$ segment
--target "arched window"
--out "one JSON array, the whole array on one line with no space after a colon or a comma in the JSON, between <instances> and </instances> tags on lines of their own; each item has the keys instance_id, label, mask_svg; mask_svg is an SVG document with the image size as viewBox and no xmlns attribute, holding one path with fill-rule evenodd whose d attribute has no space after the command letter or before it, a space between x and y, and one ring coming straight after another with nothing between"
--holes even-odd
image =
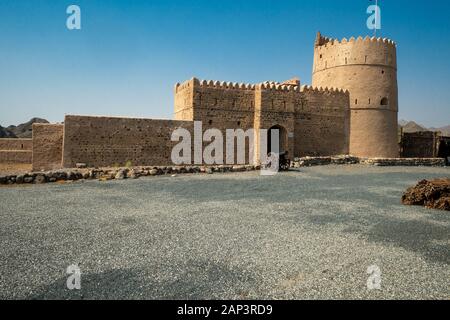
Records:
<instances>
[{"instance_id":1,"label":"arched window","mask_svg":"<svg viewBox=\"0 0 450 320\"><path fill-rule=\"evenodd\" d=\"M382 98L381 103L381 105L387 106L389 103L389 101L387 97L383 97L385 98Z\"/></svg>"}]
</instances>

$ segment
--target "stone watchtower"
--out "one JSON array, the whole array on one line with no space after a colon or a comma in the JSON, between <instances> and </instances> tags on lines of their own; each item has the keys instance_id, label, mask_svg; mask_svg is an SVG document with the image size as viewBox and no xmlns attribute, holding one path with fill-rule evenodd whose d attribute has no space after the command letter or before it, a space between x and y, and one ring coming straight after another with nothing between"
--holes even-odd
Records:
<instances>
[{"instance_id":1,"label":"stone watchtower","mask_svg":"<svg viewBox=\"0 0 450 320\"><path fill-rule=\"evenodd\" d=\"M350 133L349 150L350 154L361 157L399 157L398 139L398 98L396 52L396 46L394 42L387 39L363 37L347 39L340 41L323 37L319 32L315 42L312 84L318 87L337 87L349 90L350 94Z\"/></svg>"}]
</instances>

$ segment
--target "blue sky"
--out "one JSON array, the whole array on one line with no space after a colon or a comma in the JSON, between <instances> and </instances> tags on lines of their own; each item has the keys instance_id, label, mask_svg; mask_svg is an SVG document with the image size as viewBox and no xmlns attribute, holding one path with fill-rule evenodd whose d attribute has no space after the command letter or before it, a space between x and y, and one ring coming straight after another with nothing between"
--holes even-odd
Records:
<instances>
[{"instance_id":1,"label":"blue sky","mask_svg":"<svg viewBox=\"0 0 450 320\"><path fill-rule=\"evenodd\" d=\"M55 122L63 121L64 114L108 115L167 118L173 117L173 85L195 76L204 79L254 83L268 80L281 81L298 75L304 84L311 84L314 39L317 31L334 38L371 35L366 26L368 0L323 1L299 0L94 0L0 0L0 125L18 124L36 116ZM438 0L426 1L380 0L382 11L382 35L398 42L398 56L400 119L414 120L427 126L441 126L450 124L450 1ZM82 14L82 30L70 31L66 28L66 8L72 4L80 5Z\"/></svg>"}]
</instances>

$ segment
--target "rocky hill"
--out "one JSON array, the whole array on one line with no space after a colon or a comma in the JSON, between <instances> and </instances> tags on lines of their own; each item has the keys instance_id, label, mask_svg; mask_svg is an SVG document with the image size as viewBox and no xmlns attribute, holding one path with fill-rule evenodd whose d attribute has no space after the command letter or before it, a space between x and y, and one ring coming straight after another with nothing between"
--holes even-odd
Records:
<instances>
[{"instance_id":1,"label":"rocky hill","mask_svg":"<svg viewBox=\"0 0 450 320\"><path fill-rule=\"evenodd\" d=\"M7 129L1 126L0 127L0 138L16 138L16 136L11 132Z\"/></svg>"},{"instance_id":2,"label":"rocky hill","mask_svg":"<svg viewBox=\"0 0 450 320\"><path fill-rule=\"evenodd\" d=\"M420 125L413 121L410 121L403 125L402 124L403 132L408 133L423 131L429 131L428 129Z\"/></svg>"},{"instance_id":3,"label":"rocky hill","mask_svg":"<svg viewBox=\"0 0 450 320\"><path fill-rule=\"evenodd\" d=\"M435 127L427 128L413 121L400 120L399 123L399 127L403 128L403 132L409 133L423 131L439 131L445 136L450 136L450 125L442 127L436 128Z\"/></svg>"},{"instance_id":4,"label":"rocky hill","mask_svg":"<svg viewBox=\"0 0 450 320\"><path fill-rule=\"evenodd\" d=\"M450 136L450 125L446 126L438 128L430 128L431 131L440 131L443 135L448 136Z\"/></svg>"},{"instance_id":5,"label":"rocky hill","mask_svg":"<svg viewBox=\"0 0 450 320\"><path fill-rule=\"evenodd\" d=\"M32 124L35 123L49 123L47 120L39 118L32 118L32 119L25 123L17 125L18 126L11 125L6 128L0 127L0 137L5 138L31 138L32 136Z\"/></svg>"}]
</instances>

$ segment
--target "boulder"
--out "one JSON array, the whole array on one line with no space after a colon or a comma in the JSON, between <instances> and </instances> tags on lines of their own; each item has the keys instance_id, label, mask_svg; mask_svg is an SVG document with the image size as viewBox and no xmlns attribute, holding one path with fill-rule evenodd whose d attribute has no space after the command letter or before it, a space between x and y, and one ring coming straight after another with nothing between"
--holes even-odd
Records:
<instances>
[{"instance_id":1,"label":"boulder","mask_svg":"<svg viewBox=\"0 0 450 320\"><path fill-rule=\"evenodd\" d=\"M24 175L18 175L16 178L16 183L20 184L24 183Z\"/></svg>"},{"instance_id":2,"label":"boulder","mask_svg":"<svg viewBox=\"0 0 450 320\"><path fill-rule=\"evenodd\" d=\"M136 171L138 170L132 169L131 169L128 175L129 178L131 179L135 179L139 178L140 174Z\"/></svg>"},{"instance_id":3,"label":"boulder","mask_svg":"<svg viewBox=\"0 0 450 320\"><path fill-rule=\"evenodd\" d=\"M239 165L235 165L237 166L233 166L232 169L233 172L239 172L246 171L246 170L245 166Z\"/></svg>"},{"instance_id":4,"label":"boulder","mask_svg":"<svg viewBox=\"0 0 450 320\"><path fill-rule=\"evenodd\" d=\"M75 172L72 171L68 171L67 174L67 180L76 180L76 176Z\"/></svg>"},{"instance_id":5,"label":"boulder","mask_svg":"<svg viewBox=\"0 0 450 320\"><path fill-rule=\"evenodd\" d=\"M23 183L33 183L34 179L34 177L32 176L25 176L23 181L25 182Z\"/></svg>"},{"instance_id":6,"label":"boulder","mask_svg":"<svg viewBox=\"0 0 450 320\"><path fill-rule=\"evenodd\" d=\"M119 180L124 179L126 178L126 174L125 170L121 170L123 169L119 170L115 176L115 179Z\"/></svg>"},{"instance_id":7,"label":"boulder","mask_svg":"<svg viewBox=\"0 0 450 320\"><path fill-rule=\"evenodd\" d=\"M35 183L38 184L46 183L47 181L47 177L43 174L37 174L34 180Z\"/></svg>"}]
</instances>

